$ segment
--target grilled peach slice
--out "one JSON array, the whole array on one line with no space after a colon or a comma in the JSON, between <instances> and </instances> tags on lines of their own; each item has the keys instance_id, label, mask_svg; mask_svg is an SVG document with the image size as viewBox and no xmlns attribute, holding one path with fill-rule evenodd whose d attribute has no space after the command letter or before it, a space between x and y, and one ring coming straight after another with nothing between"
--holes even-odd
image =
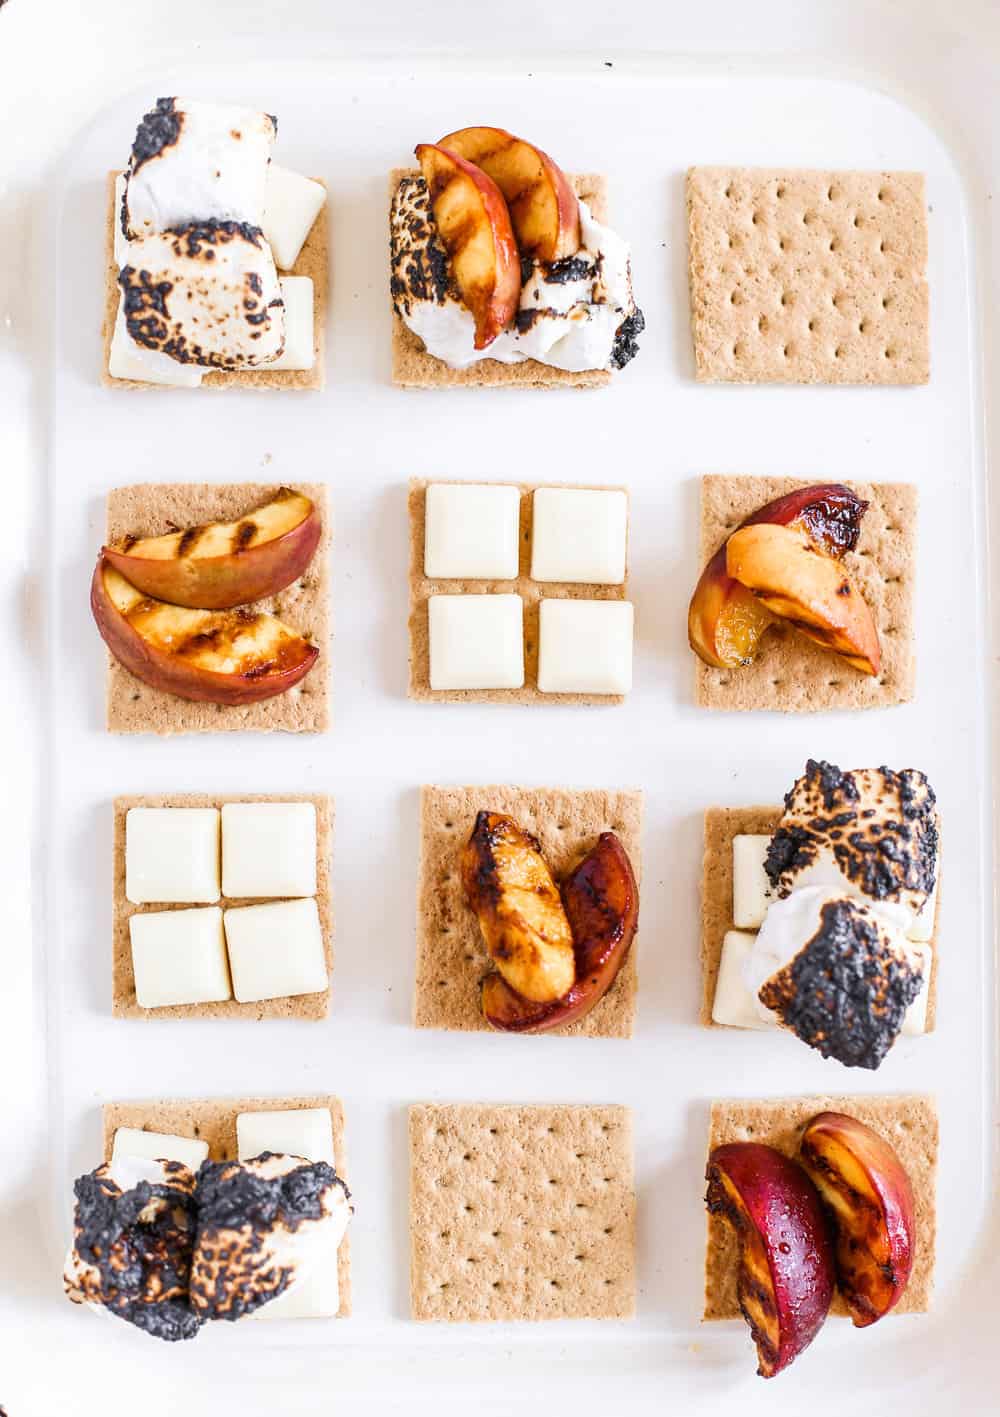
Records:
<instances>
[{"instance_id":1,"label":"grilled peach slice","mask_svg":"<svg viewBox=\"0 0 1000 1417\"><path fill-rule=\"evenodd\" d=\"M498 1030L516 1032L544 1032L573 1022L589 1013L611 987L628 955L638 924L638 890L629 858L616 834L606 831L562 885L562 899L573 937L576 981L563 997L549 1004L532 1004L517 993L499 973L491 973L483 980L481 1001L484 1018Z\"/></svg>"},{"instance_id":2,"label":"grilled peach slice","mask_svg":"<svg viewBox=\"0 0 1000 1417\"><path fill-rule=\"evenodd\" d=\"M547 264L576 254L580 246L579 201L567 177L543 151L499 128L477 126L459 130L440 140L438 146L458 155L480 168L496 183L507 203L516 240L522 254Z\"/></svg>"},{"instance_id":3,"label":"grilled peach slice","mask_svg":"<svg viewBox=\"0 0 1000 1417\"><path fill-rule=\"evenodd\" d=\"M466 896L477 917L490 956L515 993L537 1005L561 999L575 982L575 966L572 933L558 890L542 854L539 842L505 815L480 810L471 835L462 852L460 866Z\"/></svg>"},{"instance_id":4,"label":"grilled peach slice","mask_svg":"<svg viewBox=\"0 0 1000 1417\"><path fill-rule=\"evenodd\" d=\"M147 538L128 537L102 550L107 561L142 593L179 606L207 609L231 608L273 595L303 575L315 552L321 533L321 518L312 500L288 488L281 488L271 501L236 522L206 524Z\"/></svg>"},{"instance_id":5,"label":"grilled peach slice","mask_svg":"<svg viewBox=\"0 0 1000 1417\"><path fill-rule=\"evenodd\" d=\"M414 149L429 189L433 213L439 236L449 257L452 276L475 321L475 349L485 349L511 321L518 307L521 287L520 260L507 205L496 183L481 170L464 158L435 145L423 144Z\"/></svg>"},{"instance_id":6,"label":"grilled peach slice","mask_svg":"<svg viewBox=\"0 0 1000 1417\"><path fill-rule=\"evenodd\" d=\"M856 1327L869 1326L894 1308L905 1290L912 1268L916 1243L914 1198L909 1178L893 1147L867 1125L843 1113L823 1112L810 1120L801 1140L801 1160L827 1208L834 1228L837 1282Z\"/></svg>"},{"instance_id":7,"label":"grilled peach slice","mask_svg":"<svg viewBox=\"0 0 1000 1417\"><path fill-rule=\"evenodd\" d=\"M711 557L698 582L689 609L688 626L690 647L707 663L715 667L732 668L749 663L756 657L762 637L775 618L757 598L728 574L725 542ZM742 523L743 527L762 523L801 528L816 545L837 559L856 546L863 516L868 504L842 484L818 484L804 487L765 504Z\"/></svg>"},{"instance_id":8,"label":"grilled peach slice","mask_svg":"<svg viewBox=\"0 0 1000 1417\"><path fill-rule=\"evenodd\" d=\"M197 610L165 603L142 594L101 556L95 569L91 590L91 608L98 628L112 655L135 676L151 686L186 699L232 705L256 702L282 693L301 681L317 660L320 651L272 615L247 609L222 611Z\"/></svg>"},{"instance_id":9,"label":"grilled peach slice","mask_svg":"<svg viewBox=\"0 0 1000 1417\"><path fill-rule=\"evenodd\" d=\"M760 1143L738 1142L715 1147L708 1159L706 1205L709 1213L726 1218L740 1244L740 1264L737 1285L738 1300L756 1346L761 1377L770 1378L782 1371L810 1344L825 1321L833 1295L835 1278L834 1255L827 1220L817 1191L802 1167L779 1151Z\"/></svg>"},{"instance_id":10,"label":"grilled peach slice","mask_svg":"<svg viewBox=\"0 0 1000 1417\"><path fill-rule=\"evenodd\" d=\"M881 665L880 642L870 609L837 560L818 548L803 528L770 524L758 524L735 531L726 543L726 573L753 593L768 612L792 623L803 635L839 655L860 672L877 676Z\"/></svg>"}]
</instances>

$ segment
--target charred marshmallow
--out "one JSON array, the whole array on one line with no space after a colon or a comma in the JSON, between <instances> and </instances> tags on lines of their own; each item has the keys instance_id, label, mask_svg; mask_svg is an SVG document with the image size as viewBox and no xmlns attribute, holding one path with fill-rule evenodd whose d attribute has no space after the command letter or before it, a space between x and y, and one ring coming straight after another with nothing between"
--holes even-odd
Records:
<instances>
[{"instance_id":1,"label":"charred marshmallow","mask_svg":"<svg viewBox=\"0 0 1000 1417\"><path fill-rule=\"evenodd\" d=\"M225 1001L232 997L223 929L223 914L220 908L214 906L198 909L139 913L131 916L129 923L137 1003L143 1008Z\"/></svg>"},{"instance_id":2,"label":"charred marshmallow","mask_svg":"<svg viewBox=\"0 0 1000 1417\"><path fill-rule=\"evenodd\" d=\"M461 690L519 688L524 684L523 603L519 595L509 594L432 595L428 601L430 686L432 690Z\"/></svg>"},{"instance_id":3,"label":"charred marshmallow","mask_svg":"<svg viewBox=\"0 0 1000 1417\"><path fill-rule=\"evenodd\" d=\"M181 364L167 354L140 346L129 335L124 312L124 298L120 296L109 356L108 372L112 378L150 384L183 388L200 388L205 371L199 366L192 364Z\"/></svg>"},{"instance_id":4,"label":"charred marshmallow","mask_svg":"<svg viewBox=\"0 0 1000 1417\"><path fill-rule=\"evenodd\" d=\"M133 903L213 903L220 898L219 854L219 812L216 808L136 807L126 813L126 898Z\"/></svg>"},{"instance_id":5,"label":"charred marshmallow","mask_svg":"<svg viewBox=\"0 0 1000 1417\"><path fill-rule=\"evenodd\" d=\"M533 496L531 578L537 581L594 584L624 584L626 573L628 498L623 491L547 487L535 489Z\"/></svg>"},{"instance_id":6,"label":"charred marshmallow","mask_svg":"<svg viewBox=\"0 0 1000 1417\"><path fill-rule=\"evenodd\" d=\"M284 305L271 251L258 228L232 222L192 224L173 231L147 236L129 243L128 260L119 275L127 333L142 349L162 353L182 364L229 369L257 367L273 361L284 349Z\"/></svg>"},{"instance_id":7,"label":"charred marshmallow","mask_svg":"<svg viewBox=\"0 0 1000 1417\"><path fill-rule=\"evenodd\" d=\"M538 690L544 693L581 693L599 695L625 695L632 687L633 607L629 601L558 599L545 598L540 603L539 630Z\"/></svg>"},{"instance_id":8,"label":"charred marshmallow","mask_svg":"<svg viewBox=\"0 0 1000 1417\"><path fill-rule=\"evenodd\" d=\"M329 986L323 937L315 899L299 899L230 909L225 912L225 930L235 998L242 1003L322 992Z\"/></svg>"},{"instance_id":9,"label":"charred marshmallow","mask_svg":"<svg viewBox=\"0 0 1000 1417\"><path fill-rule=\"evenodd\" d=\"M434 483L427 487L425 497L424 575L429 579L514 580L518 576L520 495L518 487L501 485L451 484Z\"/></svg>"},{"instance_id":10,"label":"charred marshmallow","mask_svg":"<svg viewBox=\"0 0 1000 1417\"><path fill-rule=\"evenodd\" d=\"M180 1162L194 1174L208 1155L209 1148L207 1143L198 1139L134 1128L119 1128L115 1131L112 1151L111 1166L113 1170L127 1159L166 1160Z\"/></svg>"},{"instance_id":11,"label":"charred marshmallow","mask_svg":"<svg viewBox=\"0 0 1000 1417\"><path fill-rule=\"evenodd\" d=\"M315 895L317 887L316 852L316 809L312 802L258 802L254 803L225 803L222 808L222 871L224 895L231 900L267 897L303 897Z\"/></svg>"}]
</instances>

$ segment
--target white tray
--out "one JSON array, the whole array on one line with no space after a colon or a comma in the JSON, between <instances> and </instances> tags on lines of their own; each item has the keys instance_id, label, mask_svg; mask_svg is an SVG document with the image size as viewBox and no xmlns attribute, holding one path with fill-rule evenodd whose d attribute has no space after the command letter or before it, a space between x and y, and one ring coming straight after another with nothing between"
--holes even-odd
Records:
<instances>
[{"instance_id":1,"label":"white tray","mask_svg":"<svg viewBox=\"0 0 1000 1417\"><path fill-rule=\"evenodd\" d=\"M216 1329L199 1339L200 1359L276 1375L265 1349L331 1348L334 1370L390 1385L392 1368L446 1384L494 1367L526 1379L559 1357L579 1383L598 1373L712 1376L729 1398L760 1396L746 1337L736 1325L700 1328L706 1104L713 1096L932 1089L942 1112L937 1315L880 1325L876 1341L834 1321L780 1389L811 1401L849 1363L857 1392L878 1392L884 1371L908 1372L966 1289L992 1186L992 972L987 892L991 842L987 725L983 450L978 442L980 337L971 315L973 269L964 183L941 139L908 107L845 80L647 66L626 78L592 63L540 85L520 69L431 67L297 63L176 67L107 108L79 135L51 197L57 280L52 424L44 508L49 539L46 786L40 823L46 866L37 922L44 933L49 1008L50 1262L56 1267L68 1231L70 1180L97 1159L100 1102L107 1098L333 1091L344 1097L356 1215L352 1238L355 1315L349 1322ZM698 1028L698 883L703 807L777 800L808 757L924 767L940 794L945 848L938 1032L900 1042L877 1075L844 1070L786 1039ZM105 171L123 158L136 117L159 91L257 103L280 115L280 161L325 178L331 188L333 285L325 395L112 394L97 384ZM334 730L325 737L112 738L102 730L103 656L86 595L108 487L130 481L260 478L329 480L334 518ZM420 140L480 117L538 138L568 167L609 174L612 220L633 241L636 288L649 322L640 356L608 392L404 394L389 387L384 175ZM410 1026L418 784L488 781L641 786L647 790L638 1028L632 1043L415 1032ZM694 384L688 334L682 173L691 162L918 168L928 173L934 382L916 390L712 388ZM818 717L720 716L694 710L683 619L697 567L697 474L709 471L914 480L922 490L917 703L886 712ZM111 798L122 791L319 789L336 797L334 862L337 956L331 1017L320 1025L113 1021L109 1015ZM406 492L409 474L502 479L512 474L535 480L626 481L632 489L632 593L637 609L636 688L625 706L611 710L497 709L406 702ZM407 1319L406 1104L427 1098L625 1102L635 1108L639 1290L635 1323L418 1328ZM142 1336L68 1312L89 1341L161 1366ZM304 1356L281 1358L307 1382Z\"/></svg>"}]
</instances>

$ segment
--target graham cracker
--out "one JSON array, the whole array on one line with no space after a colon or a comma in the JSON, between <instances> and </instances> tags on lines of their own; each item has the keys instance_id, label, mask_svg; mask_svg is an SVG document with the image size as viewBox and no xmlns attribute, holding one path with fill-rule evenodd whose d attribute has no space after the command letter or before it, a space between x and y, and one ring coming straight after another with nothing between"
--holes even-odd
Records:
<instances>
[{"instance_id":1,"label":"graham cracker","mask_svg":"<svg viewBox=\"0 0 1000 1417\"><path fill-rule=\"evenodd\" d=\"M166 1133L200 1139L208 1143L210 1160L222 1161L238 1159L236 1116L245 1112L326 1108L331 1113L336 1171L349 1187L345 1138L344 1110L341 1100L334 1096L307 1096L288 1098L262 1098L134 1101L105 1103L102 1109L104 1161L110 1160L116 1130L123 1127ZM339 1319L349 1317L352 1311L350 1244L349 1226L338 1248Z\"/></svg>"},{"instance_id":2,"label":"graham cracker","mask_svg":"<svg viewBox=\"0 0 1000 1417\"><path fill-rule=\"evenodd\" d=\"M623 1106L420 1104L409 1110L411 1309L413 1319L445 1321L535 1321L566 1318L626 1319L635 1313L635 1205L631 1111Z\"/></svg>"},{"instance_id":3,"label":"graham cracker","mask_svg":"<svg viewBox=\"0 0 1000 1417\"><path fill-rule=\"evenodd\" d=\"M857 548L843 557L844 568L872 611L882 650L881 672L875 677L861 673L832 652L803 637L786 622L776 621L767 631L757 658L751 664L732 669L713 668L696 657L695 701L701 707L734 711L768 710L801 713L845 709L885 708L912 700L915 690L915 644L914 595L917 566L918 490L913 484L852 482L845 484L870 504L862 520ZM710 475L701 478L701 563L702 567L745 518L771 500L809 484L800 478Z\"/></svg>"},{"instance_id":4,"label":"graham cracker","mask_svg":"<svg viewBox=\"0 0 1000 1417\"><path fill-rule=\"evenodd\" d=\"M926 384L930 377L927 214L924 175L916 172L832 171L695 167L686 175L691 313L697 379L703 381L902 385Z\"/></svg>"},{"instance_id":5,"label":"graham cracker","mask_svg":"<svg viewBox=\"0 0 1000 1417\"><path fill-rule=\"evenodd\" d=\"M297 482L294 487L315 502L322 519L322 537L307 570L298 580L274 596L254 602L257 608L275 614L320 647L320 659L303 680L285 693L256 703L225 705L186 700L141 682L107 652L107 730L116 733L174 733L248 731L324 732L329 728L330 628L329 556L332 531L325 484ZM106 540L111 543L128 534L145 537L208 522L237 520L274 497L280 484L248 483L146 483L112 489L107 495Z\"/></svg>"},{"instance_id":6,"label":"graham cracker","mask_svg":"<svg viewBox=\"0 0 1000 1417\"><path fill-rule=\"evenodd\" d=\"M705 812L702 884L702 933L701 937L702 993L700 1021L703 1026L715 1028L727 1026L717 1024L711 1018L725 935L736 927L733 922L733 838L738 835L773 835L780 823L782 807L712 807ZM936 1024L938 960L938 934L940 915L940 856L938 870L938 888L932 937L929 943L932 954L932 966L928 992L925 1032L933 1032Z\"/></svg>"},{"instance_id":7,"label":"graham cracker","mask_svg":"<svg viewBox=\"0 0 1000 1417\"><path fill-rule=\"evenodd\" d=\"M751 1140L771 1146L791 1157L797 1157L802 1128L814 1115L826 1110L841 1111L868 1125L893 1146L910 1179L915 1199L916 1252L910 1280L892 1314L923 1313L929 1309L933 1290L936 1230L936 1178L938 1155L938 1118L934 1098L918 1095L822 1096L768 1100L738 1099L711 1103L708 1149L731 1142ZM704 1320L732 1319L740 1316L736 1292L738 1241L723 1217L707 1215ZM839 1292L834 1295L830 1313L845 1316L847 1309Z\"/></svg>"},{"instance_id":8,"label":"graham cracker","mask_svg":"<svg viewBox=\"0 0 1000 1417\"><path fill-rule=\"evenodd\" d=\"M573 693L542 693L537 686L539 651L539 607L542 599L625 600L628 594L628 563L625 581L619 585L541 582L530 579L533 527L533 493L537 487L566 486L577 487L581 484L489 484L517 486L521 494L518 577L513 581L454 579L431 580L424 575L424 563L427 487L432 483L444 485L471 485L450 479L410 479L408 501L410 538L409 680L408 697L421 701L580 704L603 706L623 703L626 696ZM437 594L484 594L496 591L520 594L524 604L524 684L519 689L431 690L428 599ZM585 490L629 491L623 487L600 486Z\"/></svg>"},{"instance_id":9,"label":"graham cracker","mask_svg":"<svg viewBox=\"0 0 1000 1417\"><path fill-rule=\"evenodd\" d=\"M392 330L392 383L399 387L418 388L438 388L459 386L541 388L564 387L590 388L607 386L613 377L609 369L574 372L557 369L532 359L511 365L487 358L464 369L454 369L426 352L422 340L411 331L391 306ZM607 222L607 180L602 174L567 175L577 196L587 202L596 221ZM419 175L419 168L399 168L391 170L389 182L389 209L403 177Z\"/></svg>"},{"instance_id":10,"label":"graham cracker","mask_svg":"<svg viewBox=\"0 0 1000 1417\"><path fill-rule=\"evenodd\" d=\"M316 899L324 945L328 976L333 970L333 911L331 891L331 860L334 805L328 796L298 793L260 794L159 793L115 797L114 802L112 922L112 1015L121 1018L230 1018L253 1019L275 1018L322 1019L329 1013L330 988L318 993L242 1003L236 1000L142 1008L136 998L129 921L133 915L194 908L194 904L172 903L133 904L126 897L126 815L132 807L221 808L225 803L272 802L312 802L316 809ZM224 908L274 901L276 897L231 899L220 895L219 905Z\"/></svg>"},{"instance_id":11,"label":"graham cracker","mask_svg":"<svg viewBox=\"0 0 1000 1417\"><path fill-rule=\"evenodd\" d=\"M314 319L313 324L314 364L311 370L270 370L263 368L236 370L206 369L200 389L242 388L300 390L322 390L325 385L325 331L329 284L329 229L328 204L324 203L306 239L294 267L280 274L308 277L313 281ZM115 185L119 172L112 170L107 174L107 204L105 246L105 303L101 329L102 349L101 382L108 388L138 390L177 390L175 386L112 377L108 371L111 347L121 291L118 282L119 269L114 256L114 232L120 215L115 202ZM326 182L317 177L312 179L326 188Z\"/></svg>"},{"instance_id":12,"label":"graham cracker","mask_svg":"<svg viewBox=\"0 0 1000 1417\"><path fill-rule=\"evenodd\" d=\"M559 883L595 843L601 831L614 830L628 855L638 884L642 875L640 854L643 799L642 791L590 789L493 787L422 787L421 796L415 987L413 1020L415 1027L467 1031L492 1031L481 1014L479 994L482 977L492 968L475 914L466 901L459 870L459 855L472 830L479 809L507 813L524 829L538 838L552 874ZM614 984L589 1014L550 1033L554 1035L631 1038L635 1019L637 937Z\"/></svg>"}]
</instances>

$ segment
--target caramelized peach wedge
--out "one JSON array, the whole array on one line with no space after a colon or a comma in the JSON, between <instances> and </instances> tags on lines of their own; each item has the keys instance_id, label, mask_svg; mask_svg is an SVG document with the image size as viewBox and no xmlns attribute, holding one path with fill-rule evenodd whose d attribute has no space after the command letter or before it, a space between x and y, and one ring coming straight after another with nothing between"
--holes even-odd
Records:
<instances>
[{"instance_id":1,"label":"caramelized peach wedge","mask_svg":"<svg viewBox=\"0 0 1000 1417\"><path fill-rule=\"evenodd\" d=\"M563 882L561 890L555 885L538 841L503 814L480 812L460 860L463 884L470 907L476 912L489 955L498 968L486 975L481 988L481 1009L490 1026L505 1032L545 1032L576 1021L594 1008L616 979L628 955L638 923L638 889L628 856L615 834L606 831Z\"/></svg>"},{"instance_id":2,"label":"caramelized peach wedge","mask_svg":"<svg viewBox=\"0 0 1000 1417\"><path fill-rule=\"evenodd\" d=\"M714 554L703 571L690 604L688 622L690 646L704 662L718 668L736 668L754 661L769 626L781 619L861 672L875 677L881 670L881 650L872 612L841 564L844 555L856 547L862 520L868 504L841 483L805 487L765 505L744 522Z\"/></svg>"}]
</instances>

